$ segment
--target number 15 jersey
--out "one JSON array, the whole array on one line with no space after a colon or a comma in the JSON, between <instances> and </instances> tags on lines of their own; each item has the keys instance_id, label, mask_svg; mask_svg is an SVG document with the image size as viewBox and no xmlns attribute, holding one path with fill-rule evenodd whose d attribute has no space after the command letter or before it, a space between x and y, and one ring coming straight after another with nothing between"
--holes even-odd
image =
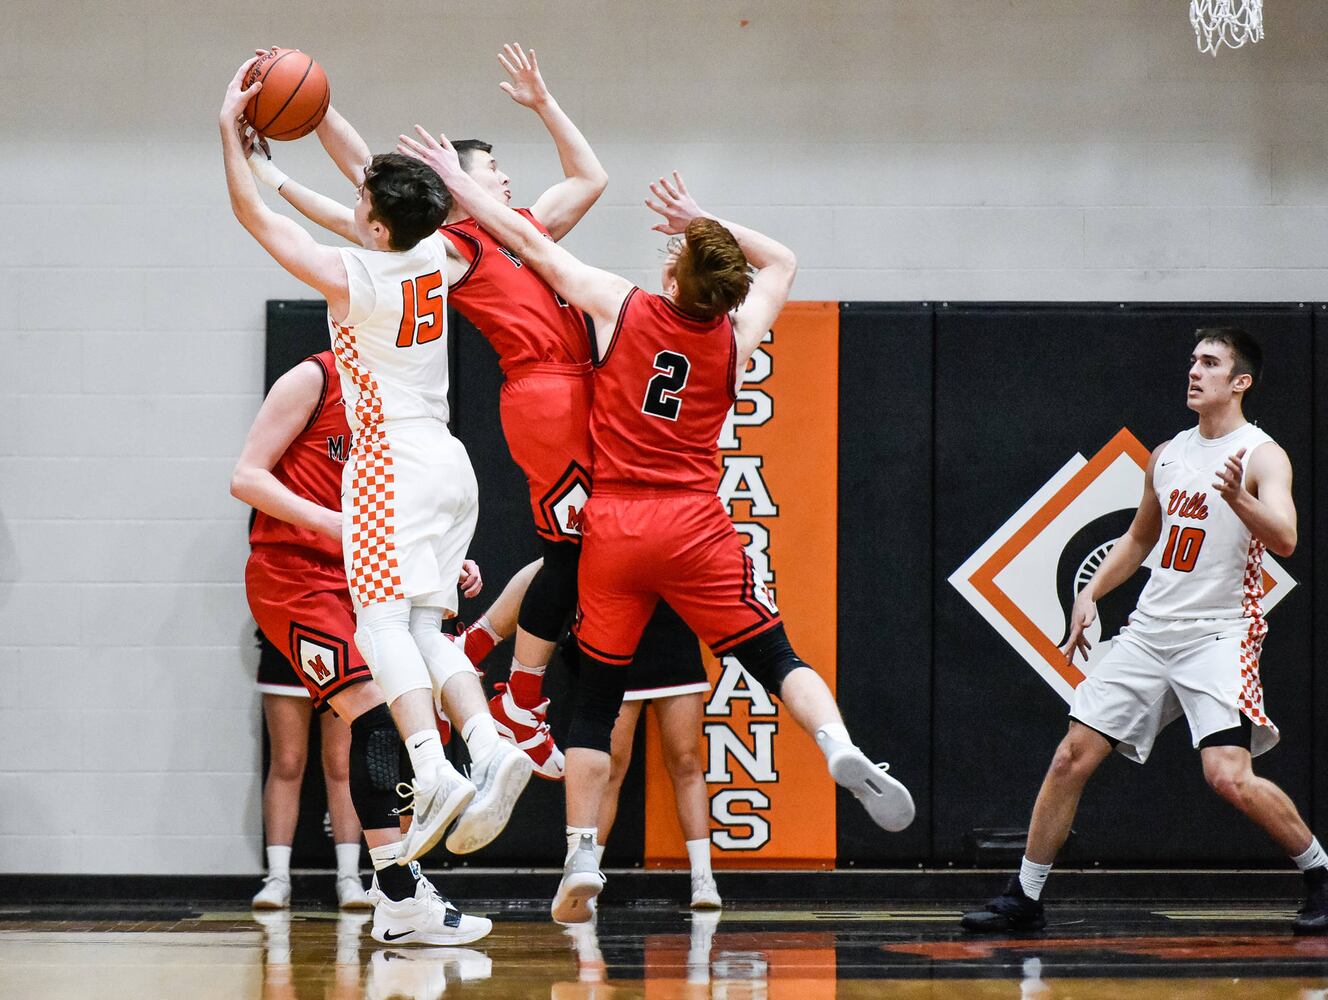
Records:
<instances>
[{"instance_id":1,"label":"number 15 jersey","mask_svg":"<svg viewBox=\"0 0 1328 1000\"><path fill-rule=\"evenodd\" d=\"M448 422L448 369L446 329L447 263L445 238L435 232L407 251L393 252L344 247L340 252L347 272L350 306L345 321L337 325L329 315L333 349L342 381L347 417L357 437L389 420L428 418Z\"/></svg>"},{"instance_id":2,"label":"number 15 jersey","mask_svg":"<svg viewBox=\"0 0 1328 1000\"><path fill-rule=\"evenodd\" d=\"M1245 448L1242 461L1247 472L1256 447L1272 441L1270 436L1249 422L1219 439L1204 439L1195 427L1176 436L1163 449L1154 468L1153 485L1161 510L1160 560L1139 598L1138 611L1151 617L1166 619L1233 619L1262 617L1264 545L1256 539L1213 485L1229 457Z\"/></svg>"}]
</instances>

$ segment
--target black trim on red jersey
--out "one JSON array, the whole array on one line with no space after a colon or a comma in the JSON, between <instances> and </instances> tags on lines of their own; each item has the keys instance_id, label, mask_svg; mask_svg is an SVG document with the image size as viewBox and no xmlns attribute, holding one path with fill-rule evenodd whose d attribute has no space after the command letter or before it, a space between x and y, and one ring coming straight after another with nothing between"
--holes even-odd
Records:
<instances>
[{"instance_id":1,"label":"black trim on red jersey","mask_svg":"<svg viewBox=\"0 0 1328 1000\"><path fill-rule=\"evenodd\" d=\"M321 360L319 355L313 355L304 360L314 362L320 373L322 380L322 387L318 401L306 423L300 433L305 433L314 425L324 408L327 396L329 377L329 372Z\"/></svg>"},{"instance_id":2,"label":"black trim on red jersey","mask_svg":"<svg viewBox=\"0 0 1328 1000\"><path fill-rule=\"evenodd\" d=\"M621 667L629 666L635 657L635 653L625 656L621 654L610 654L597 649L588 643L578 634L576 638L578 645L586 652L607 665Z\"/></svg>"},{"instance_id":3,"label":"black trim on red jersey","mask_svg":"<svg viewBox=\"0 0 1328 1000\"><path fill-rule=\"evenodd\" d=\"M601 367L606 364L616 344L625 316L628 307L633 298L641 289L637 286L633 286L627 294L619 311L609 345L605 352L603 357L593 362L596 368ZM592 336L592 343L598 339Z\"/></svg>"},{"instance_id":4,"label":"black trim on red jersey","mask_svg":"<svg viewBox=\"0 0 1328 1000\"><path fill-rule=\"evenodd\" d=\"M658 295L654 297L659 299L681 319L695 325L713 325L716 317L700 317L689 313L683 310L674 303L667 295Z\"/></svg>"},{"instance_id":5,"label":"black trim on red jersey","mask_svg":"<svg viewBox=\"0 0 1328 1000\"><path fill-rule=\"evenodd\" d=\"M459 228L459 224L441 226L438 231L446 237L456 236L470 245L474 251L474 256L467 269L457 281L449 286L449 291L460 288L474 272L479 263L483 253L483 245L477 238Z\"/></svg>"}]
</instances>

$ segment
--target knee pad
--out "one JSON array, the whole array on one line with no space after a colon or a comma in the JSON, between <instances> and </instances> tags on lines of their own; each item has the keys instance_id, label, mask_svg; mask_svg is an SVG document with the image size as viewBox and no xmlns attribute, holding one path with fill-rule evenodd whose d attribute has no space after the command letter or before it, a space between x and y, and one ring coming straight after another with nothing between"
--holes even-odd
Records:
<instances>
[{"instance_id":1,"label":"knee pad","mask_svg":"<svg viewBox=\"0 0 1328 1000\"><path fill-rule=\"evenodd\" d=\"M622 702L625 688L624 668L612 666L589 656L583 652L574 701L573 716L566 743L568 748L584 748L610 753L612 734Z\"/></svg>"},{"instance_id":2,"label":"knee pad","mask_svg":"<svg viewBox=\"0 0 1328 1000\"><path fill-rule=\"evenodd\" d=\"M410 606L405 600L366 605L357 612L356 644L383 692L388 705L392 704L403 694L410 690L431 688L429 672L410 631Z\"/></svg>"},{"instance_id":3,"label":"knee pad","mask_svg":"<svg viewBox=\"0 0 1328 1000\"><path fill-rule=\"evenodd\" d=\"M409 613L409 627L410 635L423 658L435 697L435 702L439 700L443 687L455 676L462 675L477 676L477 672L469 660L457 645L441 634L442 609L434 607L412 607Z\"/></svg>"},{"instance_id":4,"label":"knee pad","mask_svg":"<svg viewBox=\"0 0 1328 1000\"><path fill-rule=\"evenodd\" d=\"M773 628L728 650L724 655L736 657L746 671L771 694L779 696L784 679L795 669L811 667L798 658L787 637L784 625L780 623Z\"/></svg>"},{"instance_id":5,"label":"knee pad","mask_svg":"<svg viewBox=\"0 0 1328 1000\"><path fill-rule=\"evenodd\" d=\"M550 642L556 642L565 630L570 616L576 604L577 588L577 576L581 547L577 543L544 541L543 564L532 579L522 600L518 615L518 626L535 637Z\"/></svg>"},{"instance_id":6,"label":"knee pad","mask_svg":"<svg viewBox=\"0 0 1328 1000\"><path fill-rule=\"evenodd\" d=\"M403 780L401 764L403 746L387 706L380 704L359 716L351 725L352 738L349 754L349 790L361 825L366 831L398 827L398 808L401 802L396 790L398 783Z\"/></svg>"}]
</instances>

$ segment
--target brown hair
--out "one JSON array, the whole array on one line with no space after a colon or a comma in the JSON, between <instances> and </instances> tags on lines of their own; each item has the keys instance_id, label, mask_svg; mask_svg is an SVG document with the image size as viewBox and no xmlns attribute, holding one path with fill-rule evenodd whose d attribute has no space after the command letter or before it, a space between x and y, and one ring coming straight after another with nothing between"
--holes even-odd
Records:
<instances>
[{"instance_id":1,"label":"brown hair","mask_svg":"<svg viewBox=\"0 0 1328 1000\"><path fill-rule=\"evenodd\" d=\"M1247 398L1261 379L1263 364L1262 350L1257 341L1243 328L1231 326L1199 328L1195 332L1195 345L1208 341L1223 344L1229 348L1233 356L1232 378L1246 373L1252 377L1251 385L1242 398Z\"/></svg>"},{"instance_id":2,"label":"brown hair","mask_svg":"<svg viewBox=\"0 0 1328 1000\"><path fill-rule=\"evenodd\" d=\"M431 167L411 157L396 152L375 155L365 169L363 187L370 200L369 220L380 222L388 229L390 248L395 251L409 250L440 227L452 207L452 198L441 178Z\"/></svg>"},{"instance_id":3,"label":"brown hair","mask_svg":"<svg viewBox=\"0 0 1328 1000\"><path fill-rule=\"evenodd\" d=\"M731 232L716 220L702 217L690 220L674 260L674 275L678 285L675 304L689 314L709 319L732 311L745 300L752 280L751 269L746 257Z\"/></svg>"}]
</instances>

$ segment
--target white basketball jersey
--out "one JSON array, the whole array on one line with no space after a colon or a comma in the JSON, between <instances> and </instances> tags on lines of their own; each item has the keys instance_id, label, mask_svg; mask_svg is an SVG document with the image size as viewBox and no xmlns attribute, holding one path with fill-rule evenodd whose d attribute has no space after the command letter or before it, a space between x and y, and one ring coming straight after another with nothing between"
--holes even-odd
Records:
<instances>
[{"instance_id":1,"label":"white basketball jersey","mask_svg":"<svg viewBox=\"0 0 1328 1000\"><path fill-rule=\"evenodd\" d=\"M448 375L446 323L447 265L445 237L435 232L411 249L398 253L346 247L340 250L347 273L351 303L345 323L337 324L329 317L333 348L341 378L348 420L357 437L385 421L425 417L448 421Z\"/></svg>"},{"instance_id":2,"label":"white basketball jersey","mask_svg":"<svg viewBox=\"0 0 1328 1000\"><path fill-rule=\"evenodd\" d=\"M1138 610L1148 616L1167 619L1227 619L1262 616L1261 601L1264 593L1262 571L1263 544L1254 538L1213 485L1229 457L1245 448L1242 461L1247 471L1256 447L1272 441L1270 436L1249 422L1217 440L1200 437L1197 427L1178 435L1163 448L1154 469L1153 484L1163 517L1158 550L1161 557L1139 599Z\"/></svg>"}]
</instances>

